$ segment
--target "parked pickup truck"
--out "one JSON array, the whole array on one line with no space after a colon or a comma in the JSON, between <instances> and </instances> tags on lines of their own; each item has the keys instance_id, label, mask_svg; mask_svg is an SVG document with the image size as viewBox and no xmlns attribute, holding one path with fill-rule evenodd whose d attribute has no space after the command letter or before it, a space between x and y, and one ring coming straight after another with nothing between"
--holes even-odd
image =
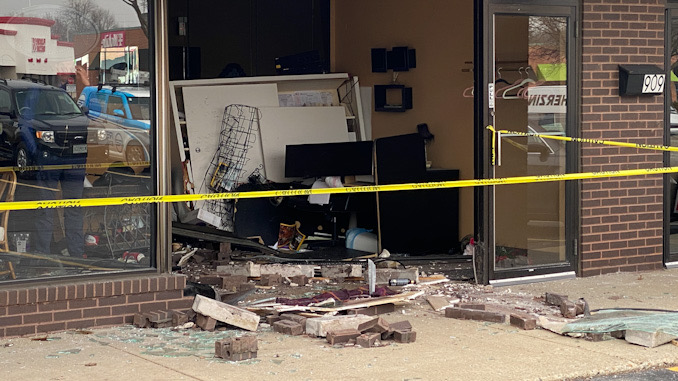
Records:
<instances>
[{"instance_id":1,"label":"parked pickup truck","mask_svg":"<svg viewBox=\"0 0 678 381\"><path fill-rule=\"evenodd\" d=\"M99 144L105 147L105 154L110 162L121 162L136 163L149 161L150 137L150 92L149 88L125 87L97 86L89 86L84 88L78 100L78 105L87 107L89 118L98 121L101 127L96 134ZM146 168L147 164L130 165L137 173Z\"/></svg>"}]
</instances>

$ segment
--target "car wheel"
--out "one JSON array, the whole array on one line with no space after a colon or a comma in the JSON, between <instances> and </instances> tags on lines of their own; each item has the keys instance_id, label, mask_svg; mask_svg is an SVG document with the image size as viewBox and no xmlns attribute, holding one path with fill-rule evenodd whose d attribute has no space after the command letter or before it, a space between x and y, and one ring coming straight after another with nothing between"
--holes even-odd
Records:
<instances>
[{"instance_id":1,"label":"car wheel","mask_svg":"<svg viewBox=\"0 0 678 381\"><path fill-rule=\"evenodd\" d=\"M139 145L130 145L126 147L125 156L125 161L128 163L136 163L145 161L145 157L143 147ZM140 172L147 166L143 165L129 165L134 171L136 173Z\"/></svg>"},{"instance_id":2,"label":"car wheel","mask_svg":"<svg viewBox=\"0 0 678 381\"><path fill-rule=\"evenodd\" d=\"M28 177L28 174L34 171L27 171L23 169L32 165L31 160L25 145L22 142L18 147L16 152L15 159L15 165L18 169L19 175L23 177Z\"/></svg>"}]
</instances>

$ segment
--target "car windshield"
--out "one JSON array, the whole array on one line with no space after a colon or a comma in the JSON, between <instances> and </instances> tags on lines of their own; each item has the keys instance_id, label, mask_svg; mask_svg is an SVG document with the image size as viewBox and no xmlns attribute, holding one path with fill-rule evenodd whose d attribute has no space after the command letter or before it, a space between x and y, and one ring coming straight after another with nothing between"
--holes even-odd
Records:
<instances>
[{"instance_id":1,"label":"car windshield","mask_svg":"<svg viewBox=\"0 0 678 381\"><path fill-rule=\"evenodd\" d=\"M132 114L132 119L139 120L150 120L150 98L146 97L128 97L128 102L131 114Z\"/></svg>"},{"instance_id":2,"label":"car windshield","mask_svg":"<svg viewBox=\"0 0 678 381\"><path fill-rule=\"evenodd\" d=\"M19 112L22 116L31 115L35 117L61 115L70 115L83 114L77 105L67 93L59 90L32 89L17 91L15 97Z\"/></svg>"}]
</instances>

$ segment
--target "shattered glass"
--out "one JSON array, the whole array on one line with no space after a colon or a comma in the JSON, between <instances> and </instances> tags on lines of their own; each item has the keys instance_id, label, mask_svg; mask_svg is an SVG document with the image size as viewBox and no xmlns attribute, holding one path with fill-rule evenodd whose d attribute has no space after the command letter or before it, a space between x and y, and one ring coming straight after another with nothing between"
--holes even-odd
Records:
<instances>
[{"instance_id":1,"label":"shattered glass","mask_svg":"<svg viewBox=\"0 0 678 381\"><path fill-rule=\"evenodd\" d=\"M678 336L678 313L635 310L616 310L604 310L592 315L567 324L562 328L562 333L605 333L626 330L633 330L645 332L655 332L660 330L665 333Z\"/></svg>"}]
</instances>

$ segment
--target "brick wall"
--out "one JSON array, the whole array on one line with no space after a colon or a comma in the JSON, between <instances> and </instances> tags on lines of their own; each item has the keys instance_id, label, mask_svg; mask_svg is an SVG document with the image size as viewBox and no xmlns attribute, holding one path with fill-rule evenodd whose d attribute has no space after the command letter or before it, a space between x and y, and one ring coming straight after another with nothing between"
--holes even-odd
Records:
<instances>
[{"instance_id":1,"label":"brick wall","mask_svg":"<svg viewBox=\"0 0 678 381\"><path fill-rule=\"evenodd\" d=\"M583 0L581 31L583 51L581 137L663 145L664 100L662 96L618 97L618 64L652 64L664 68L664 0ZM661 175L582 181L581 208L581 276L588 276L620 271L632 271L658 269L662 267L663 203L663 184ZM583 144L581 150L583 172L662 167L662 152Z\"/></svg>"},{"instance_id":2,"label":"brick wall","mask_svg":"<svg viewBox=\"0 0 678 381\"><path fill-rule=\"evenodd\" d=\"M191 307L194 297L183 298L183 292L186 282L185 276L165 275L152 275L119 280L106 280L70 283L62 285L8 288L0 288L0 337L7 337L29 335L74 329L131 324L135 313L156 310L185 310Z\"/></svg>"}]
</instances>

